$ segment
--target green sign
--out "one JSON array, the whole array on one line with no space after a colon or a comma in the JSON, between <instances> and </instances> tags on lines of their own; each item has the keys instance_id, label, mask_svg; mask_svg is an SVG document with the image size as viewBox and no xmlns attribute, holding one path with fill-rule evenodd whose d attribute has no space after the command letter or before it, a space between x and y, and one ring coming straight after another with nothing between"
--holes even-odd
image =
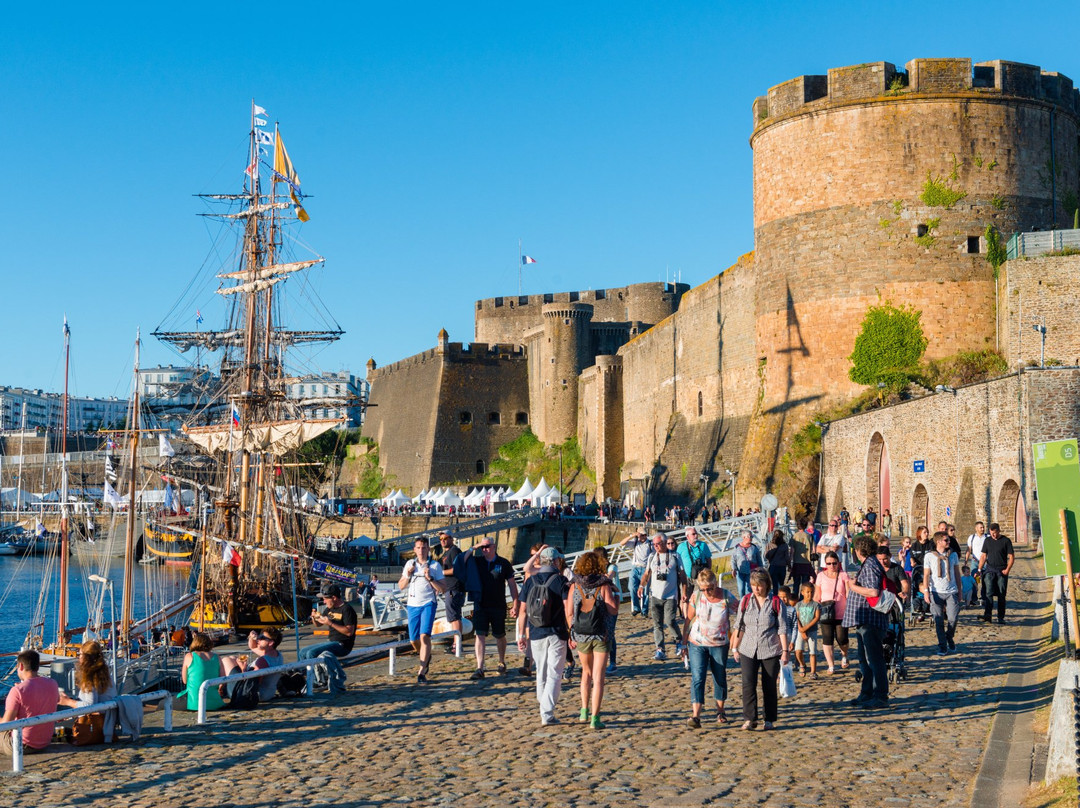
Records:
<instances>
[{"instance_id":1,"label":"green sign","mask_svg":"<svg viewBox=\"0 0 1080 808\"><path fill-rule=\"evenodd\" d=\"M1080 453L1076 439L1033 443L1033 453L1042 537L1045 571L1046 577L1066 575L1066 565L1059 513L1063 508L1066 512L1068 538L1074 572L1080 571L1080 549L1076 532L1077 516L1080 511Z\"/></svg>"}]
</instances>

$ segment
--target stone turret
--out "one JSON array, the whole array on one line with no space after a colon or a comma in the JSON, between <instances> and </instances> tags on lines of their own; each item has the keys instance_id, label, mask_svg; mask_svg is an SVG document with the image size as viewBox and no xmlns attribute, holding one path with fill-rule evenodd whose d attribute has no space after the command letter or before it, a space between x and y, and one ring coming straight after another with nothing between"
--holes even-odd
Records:
<instances>
[{"instance_id":1,"label":"stone turret","mask_svg":"<svg viewBox=\"0 0 1080 808\"><path fill-rule=\"evenodd\" d=\"M594 309L592 304L576 302L547 304L543 306L543 337L545 349L539 373L541 383L539 415L541 423L534 425L538 438L549 444L561 443L576 433L578 377L585 367L592 364L591 332L590 328Z\"/></svg>"}]
</instances>

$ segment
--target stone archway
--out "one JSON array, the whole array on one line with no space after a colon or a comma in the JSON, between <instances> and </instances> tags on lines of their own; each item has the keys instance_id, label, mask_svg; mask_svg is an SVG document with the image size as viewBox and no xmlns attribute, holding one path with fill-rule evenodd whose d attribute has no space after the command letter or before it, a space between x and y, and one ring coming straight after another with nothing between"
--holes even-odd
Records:
<instances>
[{"instance_id":1,"label":"stone archway","mask_svg":"<svg viewBox=\"0 0 1080 808\"><path fill-rule=\"evenodd\" d=\"M930 506L928 492L924 485L920 483L915 488L913 495L908 534L914 537L916 529L920 526L925 526L929 527L929 508Z\"/></svg>"},{"instance_id":2,"label":"stone archway","mask_svg":"<svg viewBox=\"0 0 1080 808\"><path fill-rule=\"evenodd\" d=\"M1020 494L1020 488L1014 480L1009 479L1003 485L998 498L996 511L1001 533L1010 537L1015 544L1026 544L1028 540L1026 507Z\"/></svg>"}]
</instances>

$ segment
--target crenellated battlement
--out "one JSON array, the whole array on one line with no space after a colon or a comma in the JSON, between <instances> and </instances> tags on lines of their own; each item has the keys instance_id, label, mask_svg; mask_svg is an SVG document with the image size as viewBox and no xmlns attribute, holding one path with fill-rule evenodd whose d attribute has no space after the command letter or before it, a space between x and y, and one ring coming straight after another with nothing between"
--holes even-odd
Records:
<instances>
[{"instance_id":1,"label":"crenellated battlement","mask_svg":"<svg viewBox=\"0 0 1080 808\"><path fill-rule=\"evenodd\" d=\"M780 119L829 107L876 100L898 100L925 97L931 94L969 94L986 100L994 97L1023 98L1053 104L1074 115L1080 116L1080 94L1070 78L1059 73L1044 71L1038 66L1002 60L973 63L970 59L944 58L923 58L909 61L901 72L890 62L874 62L829 69L827 75L809 75L799 76L770 88L766 95L755 99L752 106L754 131L758 130Z\"/></svg>"},{"instance_id":2,"label":"crenellated battlement","mask_svg":"<svg viewBox=\"0 0 1080 808\"><path fill-rule=\"evenodd\" d=\"M492 312L496 310L507 310L530 307L539 308L547 304L558 303L598 303L602 301L613 303L652 294L657 296L681 294L690 288L688 284L660 282L651 282L628 285L624 287L589 290L548 293L529 295L503 296L478 300L475 305L477 312Z\"/></svg>"},{"instance_id":3,"label":"crenellated battlement","mask_svg":"<svg viewBox=\"0 0 1080 808\"><path fill-rule=\"evenodd\" d=\"M433 348L381 367L369 366L368 380L391 375L396 372L441 359L456 362L463 362L499 359L521 359L525 357L525 349L521 346L506 344L470 343L453 342L445 344L445 348Z\"/></svg>"}]
</instances>

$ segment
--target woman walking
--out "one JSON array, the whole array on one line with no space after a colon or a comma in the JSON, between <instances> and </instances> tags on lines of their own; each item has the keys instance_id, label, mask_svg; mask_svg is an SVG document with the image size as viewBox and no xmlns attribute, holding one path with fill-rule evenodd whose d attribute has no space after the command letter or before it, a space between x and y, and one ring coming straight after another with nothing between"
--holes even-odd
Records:
<instances>
[{"instance_id":1,"label":"woman walking","mask_svg":"<svg viewBox=\"0 0 1080 808\"><path fill-rule=\"evenodd\" d=\"M717 722L723 724L728 722L724 707L727 695L726 665L729 649L730 617L737 610L738 602L730 592L718 586L716 576L711 569L703 569L696 576L697 590L689 601L683 629L683 653L687 655L691 672L691 715L686 724L691 728L701 728L700 719L704 701L706 678L711 672L713 684L713 694L717 708Z\"/></svg>"},{"instance_id":2,"label":"woman walking","mask_svg":"<svg viewBox=\"0 0 1080 808\"><path fill-rule=\"evenodd\" d=\"M848 630L842 624L847 596L849 581L847 573L841 569L839 554L831 551L825 554L823 573L818 575L815 584L814 600L820 605L820 617L819 624L822 641L822 647L827 665L827 674L834 674L835 645L839 645L841 653L841 667L845 669L849 667L848 657L849 641Z\"/></svg>"},{"instance_id":3,"label":"woman walking","mask_svg":"<svg viewBox=\"0 0 1080 808\"><path fill-rule=\"evenodd\" d=\"M764 731L772 730L777 717L778 683L781 666L789 661L789 630L778 598L769 596L772 581L764 569L755 569L750 576L751 593L743 597L739 603L735 630L730 643L732 654L741 667L743 716L742 730L756 729L758 716L757 680L760 672L764 701Z\"/></svg>"},{"instance_id":4,"label":"woman walking","mask_svg":"<svg viewBox=\"0 0 1080 808\"><path fill-rule=\"evenodd\" d=\"M790 550L785 540L783 531L777 529L773 535L771 545L767 551L765 556L772 585L771 594L776 595L779 589L785 582L787 571L791 565Z\"/></svg>"},{"instance_id":5,"label":"woman walking","mask_svg":"<svg viewBox=\"0 0 1080 808\"><path fill-rule=\"evenodd\" d=\"M595 552L587 552L579 557L574 567L575 581L571 584L566 603L567 622L571 629L570 647L577 650L581 666L581 708L579 722L590 724L591 729L603 729L604 725L600 719L600 707L602 702L608 653L607 638L608 617L618 611L610 580L605 576L603 562Z\"/></svg>"}]
</instances>

